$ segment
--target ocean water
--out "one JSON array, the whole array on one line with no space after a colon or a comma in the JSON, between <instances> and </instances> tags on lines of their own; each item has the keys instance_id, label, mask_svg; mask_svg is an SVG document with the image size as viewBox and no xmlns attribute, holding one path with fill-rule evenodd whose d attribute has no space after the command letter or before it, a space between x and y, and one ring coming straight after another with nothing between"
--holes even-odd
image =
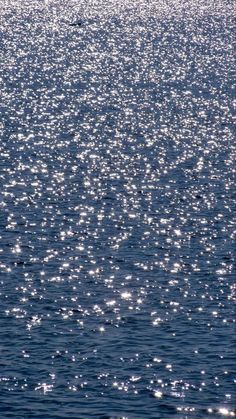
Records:
<instances>
[{"instance_id":1,"label":"ocean water","mask_svg":"<svg viewBox=\"0 0 236 419\"><path fill-rule=\"evenodd\" d=\"M234 417L236 380L234 284L235 276L235 141L233 128L234 72L233 38L234 26L233 1L127 0L114 1L0 0L0 86L1 90L0 155L0 415L2 419L127 418L132 419L207 418Z\"/></svg>"}]
</instances>

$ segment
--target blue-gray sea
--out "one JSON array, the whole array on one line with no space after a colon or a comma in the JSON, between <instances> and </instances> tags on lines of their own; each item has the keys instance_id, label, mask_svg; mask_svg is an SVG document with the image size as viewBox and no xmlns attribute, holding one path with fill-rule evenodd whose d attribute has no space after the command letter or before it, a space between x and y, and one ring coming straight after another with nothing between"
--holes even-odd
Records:
<instances>
[{"instance_id":1,"label":"blue-gray sea","mask_svg":"<svg viewBox=\"0 0 236 419\"><path fill-rule=\"evenodd\" d=\"M99 419L118 418L141 419L211 419L235 416L235 389L236 379L234 287L235 273L235 161L236 151L233 127L234 79L234 2L225 0L0 0L0 86L1 90L0 157L0 419Z\"/></svg>"}]
</instances>

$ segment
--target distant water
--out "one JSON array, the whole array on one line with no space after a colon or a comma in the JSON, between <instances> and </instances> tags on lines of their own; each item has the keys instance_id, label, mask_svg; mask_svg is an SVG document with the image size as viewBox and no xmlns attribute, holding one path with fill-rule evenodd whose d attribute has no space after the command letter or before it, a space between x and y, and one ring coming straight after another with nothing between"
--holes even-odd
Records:
<instances>
[{"instance_id":1,"label":"distant water","mask_svg":"<svg viewBox=\"0 0 236 419\"><path fill-rule=\"evenodd\" d=\"M113 418L148 419L233 417L235 405L235 322L234 299L235 259L235 142L233 128L233 74L234 66L233 43L233 1L148 0L124 1L0 0L1 65L0 70L1 101L0 186L0 418L5 419Z\"/></svg>"}]
</instances>

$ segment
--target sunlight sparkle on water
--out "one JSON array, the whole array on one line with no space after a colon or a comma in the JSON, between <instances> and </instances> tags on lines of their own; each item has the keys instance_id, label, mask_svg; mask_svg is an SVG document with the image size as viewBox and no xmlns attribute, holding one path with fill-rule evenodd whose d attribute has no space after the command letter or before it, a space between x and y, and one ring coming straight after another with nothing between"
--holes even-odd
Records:
<instances>
[{"instance_id":1,"label":"sunlight sparkle on water","mask_svg":"<svg viewBox=\"0 0 236 419\"><path fill-rule=\"evenodd\" d=\"M0 86L1 90L0 155L0 326L1 333L0 416L7 411L11 394L11 416L29 417L32 400L36 396L38 413L45 418L60 407L60 416L75 419L79 416L134 417L138 419L169 419L171 414L191 418L234 416L235 352L233 339L235 332L235 221L233 217L235 202L235 144L233 118L234 21L232 0L170 0L71 0L67 2L60 0L0 0L1 46Z\"/></svg>"}]
</instances>

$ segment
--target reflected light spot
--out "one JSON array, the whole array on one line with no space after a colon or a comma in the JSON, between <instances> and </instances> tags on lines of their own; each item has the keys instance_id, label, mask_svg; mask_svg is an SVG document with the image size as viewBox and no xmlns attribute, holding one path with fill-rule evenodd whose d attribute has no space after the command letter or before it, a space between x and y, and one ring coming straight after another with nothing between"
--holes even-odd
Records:
<instances>
[{"instance_id":1,"label":"reflected light spot","mask_svg":"<svg viewBox=\"0 0 236 419\"><path fill-rule=\"evenodd\" d=\"M155 391L154 393L154 397L157 398L162 398L163 394L161 391Z\"/></svg>"},{"instance_id":2,"label":"reflected light spot","mask_svg":"<svg viewBox=\"0 0 236 419\"><path fill-rule=\"evenodd\" d=\"M121 298L127 300L131 299L132 295L130 292L124 292L122 293L121 294Z\"/></svg>"}]
</instances>

